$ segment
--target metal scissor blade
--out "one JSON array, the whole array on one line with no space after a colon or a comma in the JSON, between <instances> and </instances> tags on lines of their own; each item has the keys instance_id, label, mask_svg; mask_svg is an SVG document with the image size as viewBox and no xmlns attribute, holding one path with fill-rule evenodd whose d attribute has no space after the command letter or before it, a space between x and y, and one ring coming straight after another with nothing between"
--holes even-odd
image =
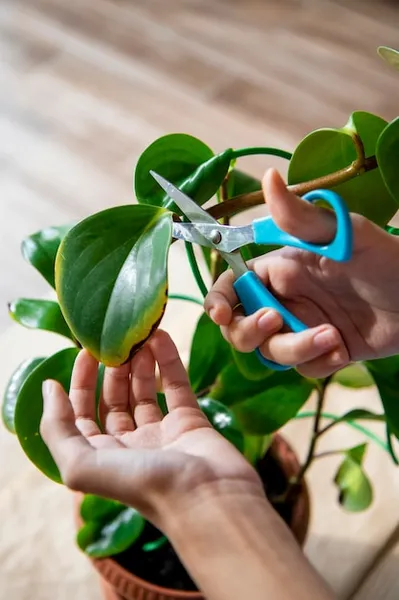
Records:
<instances>
[{"instance_id":1,"label":"metal scissor blade","mask_svg":"<svg viewBox=\"0 0 399 600\"><path fill-rule=\"evenodd\" d=\"M196 243L202 246L213 248L216 246L207 238L200 234L195 224L189 223L179 223L173 222L173 237L179 239L192 243Z\"/></svg>"},{"instance_id":2,"label":"metal scissor blade","mask_svg":"<svg viewBox=\"0 0 399 600\"><path fill-rule=\"evenodd\" d=\"M180 209L190 220L194 222L196 221L200 223L209 223L218 226L219 224L216 220L190 198L178 189L171 183L163 177L150 169L151 175L164 190L169 197L173 199L176 204Z\"/></svg>"},{"instance_id":3,"label":"metal scissor blade","mask_svg":"<svg viewBox=\"0 0 399 600\"><path fill-rule=\"evenodd\" d=\"M252 225L243 226L239 227L229 226L198 223L173 223L173 236L179 239L209 247L213 247L222 252L231 252L249 243L254 241L254 237ZM221 234L221 238L219 243L213 242L215 231Z\"/></svg>"}]
</instances>

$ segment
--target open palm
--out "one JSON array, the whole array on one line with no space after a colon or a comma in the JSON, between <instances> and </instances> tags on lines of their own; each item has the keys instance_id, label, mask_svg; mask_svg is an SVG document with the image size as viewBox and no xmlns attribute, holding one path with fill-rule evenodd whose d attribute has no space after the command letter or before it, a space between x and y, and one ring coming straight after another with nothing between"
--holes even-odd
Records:
<instances>
[{"instance_id":1,"label":"open palm","mask_svg":"<svg viewBox=\"0 0 399 600\"><path fill-rule=\"evenodd\" d=\"M69 397L57 382L50 382L49 389L44 389L45 404L41 427L41 433L60 470L63 481L68 487L87 493L94 493L118 500L135 507L157 525L159 507L166 495L177 498L184 494L190 495L201 486L218 485L222 482L242 482L260 487L258 476L239 451L214 429L199 407L196 398L189 385L187 374L171 339L164 331L157 331L132 361L120 367L105 369L100 409L101 430L96 421L95 397L98 363L86 350L80 351L74 366ZM157 402L155 368L157 361L168 408L168 413L164 418Z\"/></svg>"}]
</instances>

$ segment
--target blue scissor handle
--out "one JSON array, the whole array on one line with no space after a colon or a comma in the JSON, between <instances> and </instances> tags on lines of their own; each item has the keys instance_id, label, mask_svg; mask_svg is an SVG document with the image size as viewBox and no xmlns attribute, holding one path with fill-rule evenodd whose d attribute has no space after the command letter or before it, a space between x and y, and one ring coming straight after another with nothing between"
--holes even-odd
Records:
<instances>
[{"instance_id":1,"label":"blue scissor handle","mask_svg":"<svg viewBox=\"0 0 399 600\"><path fill-rule=\"evenodd\" d=\"M342 198L334 192L322 189L307 193L303 198L311 202L322 199L329 203L335 210L337 221L337 229L335 239L328 244L322 245L308 243L294 237L279 229L270 217L254 221L255 242L259 244L271 244L288 245L307 250L341 262L350 259L352 252L352 225L348 210ZM280 313L286 326L296 333L306 330L308 327L283 306L271 293L253 271L248 271L237 279L233 285L246 315L252 314L262 308L271 308ZM292 368L287 365L281 365L265 358L258 349L255 350L259 360L266 366L274 370L283 371Z\"/></svg>"},{"instance_id":2,"label":"blue scissor handle","mask_svg":"<svg viewBox=\"0 0 399 600\"><path fill-rule=\"evenodd\" d=\"M352 254L352 225L348 210L342 198L336 193L330 190L320 189L308 193L303 196L303 199L313 202L319 200L323 200L329 204L334 210L336 215L336 235L333 241L326 244L315 244L304 241L283 231L278 227L270 216L265 218L254 220L252 225L254 234L254 240L256 244L264 244L290 246L306 250L337 261L346 261L350 259Z\"/></svg>"}]
</instances>

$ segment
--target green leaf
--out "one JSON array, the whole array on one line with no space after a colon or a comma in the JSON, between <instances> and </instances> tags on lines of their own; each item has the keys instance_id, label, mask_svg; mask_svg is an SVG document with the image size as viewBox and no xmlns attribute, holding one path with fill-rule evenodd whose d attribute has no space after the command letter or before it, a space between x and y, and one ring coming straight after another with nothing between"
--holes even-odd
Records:
<instances>
[{"instance_id":1,"label":"green leaf","mask_svg":"<svg viewBox=\"0 0 399 600\"><path fill-rule=\"evenodd\" d=\"M399 439L399 405L398 400L399 378L399 356L393 356L391 357L383 358L365 362L366 365L377 386L384 409L387 421L393 434Z\"/></svg>"},{"instance_id":2,"label":"green leaf","mask_svg":"<svg viewBox=\"0 0 399 600\"><path fill-rule=\"evenodd\" d=\"M112 519L125 509L125 505L117 501L105 498L90 494L86 494L80 506L80 514L83 521L87 522L94 521L103 523Z\"/></svg>"},{"instance_id":3,"label":"green leaf","mask_svg":"<svg viewBox=\"0 0 399 600\"><path fill-rule=\"evenodd\" d=\"M385 414L378 414L373 412L366 409L352 409L337 419L336 422L363 420L369 420L385 422Z\"/></svg>"},{"instance_id":4,"label":"green leaf","mask_svg":"<svg viewBox=\"0 0 399 600\"><path fill-rule=\"evenodd\" d=\"M234 363L224 368L210 392L210 397L218 400L227 406L233 406L233 411L245 433L253 435L264 435L274 432L295 416L298 411L308 398L314 386L313 382L301 376L294 370L287 372L271 372L270 376L262 380L254 381L245 378Z\"/></svg>"},{"instance_id":5,"label":"green leaf","mask_svg":"<svg viewBox=\"0 0 399 600\"><path fill-rule=\"evenodd\" d=\"M142 205L126 205L105 210L89 217L70 230L60 246L56 262L56 289L63 314L76 339L106 366L117 366L127 361L145 342L160 322L167 302L167 261L172 232L172 214L165 209Z\"/></svg>"},{"instance_id":6,"label":"green leaf","mask_svg":"<svg viewBox=\"0 0 399 600\"><path fill-rule=\"evenodd\" d=\"M373 497L373 491L369 480L362 468L362 463L367 444L362 444L345 452L345 458L341 464L335 476L334 481L339 490L339 502L345 509L351 512L359 512L368 508L371 504Z\"/></svg>"},{"instance_id":7,"label":"green leaf","mask_svg":"<svg viewBox=\"0 0 399 600\"><path fill-rule=\"evenodd\" d=\"M25 381L18 395L15 413L15 430L22 448L30 460L34 463L37 468L54 481L61 483L61 478L58 468L40 434L40 423L43 410L42 383L47 379L57 380L68 392L74 363L79 350L75 348L67 348L44 360L32 371Z\"/></svg>"},{"instance_id":8,"label":"green leaf","mask_svg":"<svg viewBox=\"0 0 399 600\"><path fill-rule=\"evenodd\" d=\"M295 416L302 406L307 401L312 390L312 384L304 378L291 384L288 383L274 386L256 395L234 405L233 411L245 432L254 435L262 435L271 433L279 429Z\"/></svg>"},{"instance_id":9,"label":"green leaf","mask_svg":"<svg viewBox=\"0 0 399 600\"><path fill-rule=\"evenodd\" d=\"M215 429L236 447L240 452L244 452L244 437L240 426L232 411L221 403L209 397L205 397L198 400L199 406Z\"/></svg>"},{"instance_id":10,"label":"green leaf","mask_svg":"<svg viewBox=\"0 0 399 600\"><path fill-rule=\"evenodd\" d=\"M392 439L392 433L391 431L388 423L386 423L386 436L388 451L395 465L398 466L399 464L399 460L394 449Z\"/></svg>"},{"instance_id":11,"label":"green leaf","mask_svg":"<svg viewBox=\"0 0 399 600\"><path fill-rule=\"evenodd\" d=\"M353 113L345 126L340 129L320 129L311 133L302 140L296 149L289 165L288 178L289 184L295 184L330 174L348 166L356 159L356 152L352 137L357 133L363 143L366 157L374 156L376 152L377 142L388 122L370 113L358 111ZM343 197L350 211L362 214L369 219L382 226L386 225L397 211L397 205L384 183L380 170L374 169L332 188Z\"/></svg>"},{"instance_id":12,"label":"green leaf","mask_svg":"<svg viewBox=\"0 0 399 600\"><path fill-rule=\"evenodd\" d=\"M336 372L332 378L332 382L338 383L343 386L355 389L373 386L374 382L368 371L364 365L360 363L354 363Z\"/></svg>"},{"instance_id":13,"label":"green leaf","mask_svg":"<svg viewBox=\"0 0 399 600\"><path fill-rule=\"evenodd\" d=\"M21 298L14 301L9 304L9 312L11 317L20 324L28 328L40 329L50 331L64 336L73 340L73 336L62 314L59 304L56 302L46 300Z\"/></svg>"},{"instance_id":14,"label":"green leaf","mask_svg":"<svg viewBox=\"0 0 399 600\"><path fill-rule=\"evenodd\" d=\"M54 270L57 251L62 240L66 234L74 224L68 224L63 226L53 227L49 227L37 232L23 240L21 249L24 257L30 264L32 264L53 288L55 287L55 277Z\"/></svg>"},{"instance_id":15,"label":"green leaf","mask_svg":"<svg viewBox=\"0 0 399 600\"><path fill-rule=\"evenodd\" d=\"M39 358L28 359L22 362L12 374L9 380L4 393L2 407L2 419L5 426L11 433L15 433L15 424L14 422L17 399L22 386L27 378L32 372L44 359L44 357L37 357Z\"/></svg>"},{"instance_id":16,"label":"green leaf","mask_svg":"<svg viewBox=\"0 0 399 600\"><path fill-rule=\"evenodd\" d=\"M241 373L243 375L248 379L254 381L260 381L270 376L274 372L264 366L259 360L255 352L245 353L237 351L233 346L231 350L237 367Z\"/></svg>"},{"instance_id":17,"label":"green leaf","mask_svg":"<svg viewBox=\"0 0 399 600\"><path fill-rule=\"evenodd\" d=\"M193 337L191 346L188 373L193 390L197 393L213 384L218 374L227 363L232 361L230 346L224 339L218 326L210 319L206 313L203 313L199 319Z\"/></svg>"},{"instance_id":18,"label":"green leaf","mask_svg":"<svg viewBox=\"0 0 399 600\"><path fill-rule=\"evenodd\" d=\"M148 542L142 546L142 550L145 552L149 552L157 550L163 546L169 541L167 537L166 536L162 536L157 539L153 541Z\"/></svg>"},{"instance_id":19,"label":"green leaf","mask_svg":"<svg viewBox=\"0 0 399 600\"><path fill-rule=\"evenodd\" d=\"M201 205L212 197L218 190L228 171L230 163L231 149L215 156L211 149L198 139L186 134L171 134L159 138L148 147L140 157L135 170L135 191L138 201L141 203L167 207L180 215L182 213L159 186L150 174L150 170L154 170L172 183Z\"/></svg>"},{"instance_id":20,"label":"green leaf","mask_svg":"<svg viewBox=\"0 0 399 600\"><path fill-rule=\"evenodd\" d=\"M383 130L378 140L376 150L376 156L379 168L384 182L396 203L396 207L399 203L399 190L398 167L399 141L399 118L396 118Z\"/></svg>"},{"instance_id":21,"label":"green leaf","mask_svg":"<svg viewBox=\"0 0 399 600\"><path fill-rule=\"evenodd\" d=\"M396 50L392 48L385 46L380 46L377 50L378 54L391 66L397 70L399 70L399 52Z\"/></svg>"},{"instance_id":22,"label":"green leaf","mask_svg":"<svg viewBox=\"0 0 399 600\"><path fill-rule=\"evenodd\" d=\"M95 558L102 558L120 553L127 549L138 539L144 528L145 524L145 520L138 511L129 507L123 510L105 525L100 521L90 521L82 526L77 535L77 543L80 549L84 551L88 556Z\"/></svg>"},{"instance_id":23,"label":"green leaf","mask_svg":"<svg viewBox=\"0 0 399 600\"><path fill-rule=\"evenodd\" d=\"M261 459L265 455L273 440L273 434L266 435L262 436L257 436L245 434L244 439L244 454L248 461L254 466L256 466L257 461Z\"/></svg>"},{"instance_id":24,"label":"green leaf","mask_svg":"<svg viewBox=\"0 0 399 600\"><path fill-rule=\"evenodd\" d=\"M163 393L157 392L157 401L160 408L163 416L165 416L167 413L168 415L168 411L165 394Z\"/></svg>"},{"instance_id":25,"label":"green leaf","mask_svg":"<svg viewBox=\"0 0 399 600\"><path fill-rule=\"evenodd\" d=\"M230 198L243 194L249 193L260 190L262 186L261 181L242 171L235 168L229 172L227 190L228 194L228 198Z\"/></svg>"}]
</instances>

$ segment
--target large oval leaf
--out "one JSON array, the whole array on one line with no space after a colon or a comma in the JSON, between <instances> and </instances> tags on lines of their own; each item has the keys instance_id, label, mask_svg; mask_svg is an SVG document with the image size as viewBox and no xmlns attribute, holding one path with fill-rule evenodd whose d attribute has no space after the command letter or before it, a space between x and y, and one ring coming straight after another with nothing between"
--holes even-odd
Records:
<instances>
[{"instance_id":1,"label":"large oval leaf","mask_svg":"<svg viewBox=\"0 0 399 600\"><path fill-rule=\"evenodd\" d=\"M334 483L336 484L339 490L339 502L345 509L351 512L359 512L368 508L372 502L373 496L372 488L369 480L362 468L362 463L367 444L360 445L345 451L345 458L338 470L334 479Z\"/></svg>"},{"instance_id":2,"label":"large oval leaf","mask_svg":"<svg viewBox=\"0 0 399 600\"><path fill-rule=\"evenodd\" d=\"M198 139L186 134L171 134L162 137L153 142L142 154L137 164L135 172L135 192L137 199L141 203L167 207L180 214L180 211L159 186L150 174L150 170L154 170L177 186L199 204L202 204L211 198L218 190L228 171L230 163L231 149L215 156L211 149Z\"/></svg>"},{"instance_id":3,"label":"large oval leaf","mask_svg":"<svg viewBox=\"0 0 399 600\"><path fill-rule=\"evenodd\" d=\"M218 400L224 404L231 407L245 433L253 435L265 435L276 431L295 415L308 398L314 386L313 382L301 376L294 370L282 373L273 371L267 378L260 380L250 380L241 373L235 364L230 364L221 372L210 392L210 397Z\"/></svg>"},{"instance_id":4,"label":"large oval leaf","mask_svg":"<svg viewBox=\"0 0 399 600\"><path fill-rule=\"evenodd\" d=\"M384 46L380 46L377 50L379 55L391 66L397 70L399 70L399 52L396 50L390 47Z\"/></svg>"},{"instance_id":5,"label":"large oval leaf","mask_svg":"<svg viewBox=\"0 0 399 600\"><path fill-rule=\"evenodd\" d=\"M245 432L252 435L263 435L272 433L278 430L297 414L300 409L308 399L313 387L309 380L303 378L295 382L278 385L271 387L260 393L234 405L233 411Z\"/></svg>"},{"instance_id":6,"label":"large oval leaf","mask_svg":"<svg viewBox=\"0 0 399 600\"><path fill-rule=\"evenodd\" d=\"M199 406L215 429L236 447L240 452L244 452L244 437L240 426L237 420L231 410L221 403L209 397L205 397L198 400Z\"/></svg>"},{"instance_id":7,"label":"large oval leaf","mask_svg":"<svg viewBox=\"0 0 399 600\"><path fill-rule=\"evenodd\" d=\"M388 424L392 433L399 439L399 404L398 400L399 378L399 355L385 358L372 360L365 363L378 389Z\"/></svg>"},{"instance_id":8,"label":"large oval leaf","mask_svg":"<svg viewBox=\"0 0 399 600\"><path fill-rule=\"evenodd\" d=\"M362 363L353 363L335 373L332 378L332 382L338 383L344 387L355 388L355 389L373 386L374 382L367 369Z\"/></svg>"},{"instance_id":9,"label":"large oval leaf","mask_svg":"<svg viewBox=\"0 0 399 600\"><path fill-rule=\"evenodd\" d=\"M116 516L126 508L125 505L117 501L90 494L86 494L84 497L80 506L80 514L84 522L95 521L105 523Z\"/></svg>"},{"instance_id":10,"label":"large oval leaf","mask_svg":"<svg viewBox=\"0 0 399 600\"><path fill-rule=\"evenodd\" d=\"M120 553L130 547L137 539L143 531L145 524L145 520L138 511L133 508L127 507L110 520L105 524L101 521L89 521L82 526L77 535L77 542L79 547L89 556L95 558L102 558Z\"/></svg>"},{"instance_id":11,"label":"large oval leaf","mask_svg":"<svg viewBox=\"0 0 399 600\"><path fill-rule=\"evenodd\" d=\"M396 118L383 130L378 140L376 151L377 160L381 174L387 188L398 205L399 203L399 188L398 167L399 145L399 118Z\"/></svg>"},{"instance_id":12,"label":"large oval leaf","mask_svg":"<svg viewBox=\"0 0 399 600\"><path fill-rule=\"evenodd\" d=\"M17 399L15 414L15 429L20 443L27 456L35 465L40 470L51 479L57 482L62 483L58 468L40 434L40 423L43 411L42 383L47 379L53 379L61 383L65 390L69 391L71 375L74 363L79 350L75 348L67 348L46 359L33 370L23 384Z\"/></svg>"},{"instance_id":13,"label":"large oval leaf","mask_svg":"<svg viewBox=\"0 0 399 600\"><path fill-rule=\"evenodd\" d=\"M106 366L116 366L126 362L133 353L140 348L161 320L167 300L167 260L172 232L172 214L167 210L151 206L128 205L109 209L96 214L82 221L67 234L60 246L56 262L56 289L63 314L76 339Z\"/></svg>"},{"instance_id":14,"label":"large oval leaf","mask_svg":"<svg viewBox=\"0 0 399 600\"><path fill-rule=\"evenodd\" d=\"M9 304L9 313L14 320L25 327L45 330L57 333L73 340L73 336L63 316L58 303L52 301L37 299L31 299L19 298Z\"/></svg>"},{"instance_id":15,"label":"large oval leaf","mask_svg":"<svg viewBox=\"0 0 399 600\"><path fill-rule=\"evenodd\" d=\"M12 374L9 380L4 393L2 407L2 419L5 426L11 433L15 433L15 412L18 395L26 379L39 364L45 360L43 356L38 358L28 359L22 362Z\"/></svg>"},{"instance_id":16,"label":"large oval leaf","mask_svg":"<svg viewBox=\"0 0 399 600\"><path fill-rule=\"evenodd\" d=\"M190 353L190 359L188 371L191 384L194 391L198 393L214 383L218 374L223 368L227 364L232 361L232 357L230 346L223 337L218 326L210 319L206 313L203 313L199 319L197 325L192 341Z\"/></svg>"},{"instance_id":17,"label":"large oval leaf","mask_svg":"<svg viewBox=\"0 0 399 600\"><path fill-rule=\"evenodd\" d=\"M33 265L52 287L55 287L55 260L58 248L63 238L73 225L69 224L56 227L49 227L35 233L23 240L21 250L25 259Z\"/></svg>"},{"instance_id":18,"label":"large oval leaf","mask_svg":"<svg viewBox=\"0 0 399 600\"><path fill-rule=\"evenodd\" d=\"M379 117L369 113L360 111L352 114L347 124L342 129L322 129L314 131L304 138L296 149L290 162L288 174L288 180L290 184L294 184L306 181L329 174L349 166L356 157L356 151L352 136L357 133L363 143L366 157L375 156L378 138L387 125L386 121ZM356 212L363 215L381 226L386 225L397 211L397 205L384 183L379 168L370 171L332 188L343 197L350 211Z\"/></svg>"}]
</instances>

